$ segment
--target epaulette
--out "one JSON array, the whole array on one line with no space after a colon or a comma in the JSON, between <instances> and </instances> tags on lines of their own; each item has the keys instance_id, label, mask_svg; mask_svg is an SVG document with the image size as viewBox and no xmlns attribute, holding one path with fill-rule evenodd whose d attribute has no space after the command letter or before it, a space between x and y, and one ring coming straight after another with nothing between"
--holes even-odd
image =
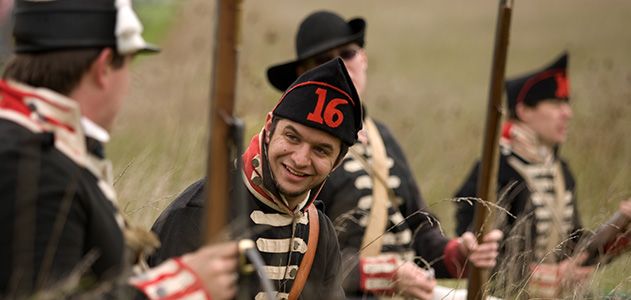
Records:
<instances>
[{"instance_id":1,"label":"epaulette","mask_svg":"<svg viewBox=\"0 0 631 300\"><path fill-rule=\"evenodd\" d=\"M49 132L53 134L55 147L79 165L87 166L87 157L84 133L80 125L80 112L78 104L74 101L47 89L30 87L22 84L0 80L0 118L10 120L35 133Z\"/></svg>"}]
</instances>

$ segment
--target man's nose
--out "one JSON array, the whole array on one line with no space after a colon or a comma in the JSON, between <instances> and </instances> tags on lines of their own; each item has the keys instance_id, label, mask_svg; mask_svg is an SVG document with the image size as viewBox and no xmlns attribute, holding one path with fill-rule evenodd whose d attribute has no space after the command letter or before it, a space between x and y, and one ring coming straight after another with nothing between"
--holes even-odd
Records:
<instances>
[{"instance_id":1,"label":"man's nose","mask_svg":"<svg viewBox=\"0 0 631 300\"><path fill-rule=\"evenodd\" d=\"M303 144L304 145L299 145L295 150L292 156L292 160L293 160L297 167L301 167L308 166L310 163L310 149L309 145Z\"/></svg>"},{"instance_id":2,"label":"man's nose","mask_svg":"<svg viewBox=\"0 0 631 300\"><path fill-rule=\"evenodd\" d=\"M563 113L566 118L571 119L573 115L573 111L571 107L568 103L564 103L562 106L562 111Z\"/></svg>"}]
</instances>

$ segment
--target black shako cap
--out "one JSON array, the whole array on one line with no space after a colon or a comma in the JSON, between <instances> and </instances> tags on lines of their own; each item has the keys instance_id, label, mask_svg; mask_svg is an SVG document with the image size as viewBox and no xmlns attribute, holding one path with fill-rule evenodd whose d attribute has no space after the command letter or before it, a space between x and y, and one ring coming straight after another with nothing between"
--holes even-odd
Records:
<instances>
[{"instance_id":1,"label":"black shako cap","mask_svg":"<svg viewBox=\"0 0 631 300\"><path fill-rule=\"evenodd\" d=\"M340 58L336 58L301 75L285 92L273 110L273 115L299 123L309 127L321 130L341 139L344 144L351 146L357 141L357 133L362 129L362 103L343 62Z\"/></svg>"},{"instance_id":2,"label":"black shako cap","mask_svg":"<svg viewBox=\"0 0 631 300\"><path fill-rule=\"evenodd\" d=\"M506 81L505 86L507 94L507 100L510 112L515 112L517 103L521 102L529 106L535 106L539 102L548 99L559 99L569 101L569 82L567 75L568 53L564 52L552 63L540 70L512 79Z\"/></svg>"},{"instance_id":3,"label":"black shako cap","mask_svg":"<svg viewBox=\"0 0 631 300\"><path fill-rule=\"evenodd\" d=\"M15 41L15 53L34 53L68 49L110 47L116 49L117 41L115 33L117 17L117 11L114 0L16 0L14 7L15 20L13 34ZM160 51L155 45L147 44L144 48L138 49L138 52L155 52Z\"/></svg>"},{"instance_id":4,"label":"black shako cap","mask_svg":"<svg viewBox=\"0 0 631 300\"><path fill-rule=\"evenodd\" d=\"M294 60L269 67L267 71L267 77L269 82L277 89L281 91L285 91L297 77L296 67L304 60L340 46L353 42L358 43L362 48L364 45L364 38L366 23L363 18L354 18L347 22L337 14L327 11L318 11L306 17L300 25L295 37L295 45L296 57Z\"/></svg>"}]
</instances>

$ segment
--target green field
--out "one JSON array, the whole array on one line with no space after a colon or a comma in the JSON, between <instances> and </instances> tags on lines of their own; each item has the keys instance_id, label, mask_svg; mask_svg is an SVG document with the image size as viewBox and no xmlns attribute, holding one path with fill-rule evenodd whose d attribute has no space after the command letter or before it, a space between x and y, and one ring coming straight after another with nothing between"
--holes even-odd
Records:
<instances>
[{"instance_id":1,"label":"green field","mask_svg":"<svg viewBox=\"0 0 631 300\"><path fill-rule=\"evenodd\" d=\"M481 149L497 3L489 0L471 1L258 1L250 0L243 3L237 113L247 124L248 137L260 129L264 115L281 95L266 82L265 71L269 65L294 58L293 41L296 26L304 16L316 9L331 9L347 17L362 16L368 21L366 48L369 54L369 81L367 93L363 98L370 114L389 124L406 152L424 196L432 211L438 215L447 234L453 234L453 205L450 197L466 175ZM578 185L579 209L586 227L594 228L615 210L619 201L631 196L631 25L631 1L615 0L524 0L515 2L506 75L516 75L544 65L564 50L570 51L571 102L575 110L568 141L561 149L574 171ZM108 150L119 176L116 185L124 209L131 219L148 227L165 206L186 186L205 173L205 153L213 28L213 1L181 0L156 14L171 22L157 32L164 50L160 55L143 59L136 64L132 89ZM628 255L618 260L618 266L604 266L593 283L596 291L610 290L617 285L624 291L631 291Z\"/></svg>"}]
</instances>

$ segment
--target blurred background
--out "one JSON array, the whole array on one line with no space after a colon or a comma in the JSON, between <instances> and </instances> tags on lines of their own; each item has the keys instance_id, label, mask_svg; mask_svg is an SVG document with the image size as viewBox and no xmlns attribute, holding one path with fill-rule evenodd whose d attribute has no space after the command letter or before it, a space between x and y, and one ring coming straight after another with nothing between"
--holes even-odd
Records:
<instances>
[{"instance_id":1,"label":"blurred background","mask_svg":"<svg viewBox=\"0 0 631 300\"><path fill-rule=\"evenodd\" d=\"M481 151L497 8L496 0L464 1L401 0L397 1L358 0L336 1L244 0L242 7L241 46L239 56L237 115L247 123L247 140L261 128L264 117L281 95L266 82L265 71L270 65L295 59L294 36L298 25L305 16L317 9L333 10L346 18L361 16L367 21L366 48L369 58L368 89L363 99L370 114L388 124L405 151L429 208L439 216L446 235L453 235L453 194L462 182ZM620 200L631 197L631 5L631 1L621 0L516 0L514 8L506 74L510 77L543 67L565 50L570 52L569 70L571 101L574 111L568 141L560 150L573 169L578 185L579 210L587 228L595 228L615 211ZM117 188L124 212L134 221L148 227L177 194L205 174L207 124L215 2L208 0L136 0L136 4L146 27L147 39L158 42L164 50L160 55L140 58L135 62L132 91L114 130L114 138L107 149L114 162ZM594 282L595 289L602 292L616 289L631 291L629 258L627 254L614 264L602 267Z\"/></svg>"}]
</instances>

